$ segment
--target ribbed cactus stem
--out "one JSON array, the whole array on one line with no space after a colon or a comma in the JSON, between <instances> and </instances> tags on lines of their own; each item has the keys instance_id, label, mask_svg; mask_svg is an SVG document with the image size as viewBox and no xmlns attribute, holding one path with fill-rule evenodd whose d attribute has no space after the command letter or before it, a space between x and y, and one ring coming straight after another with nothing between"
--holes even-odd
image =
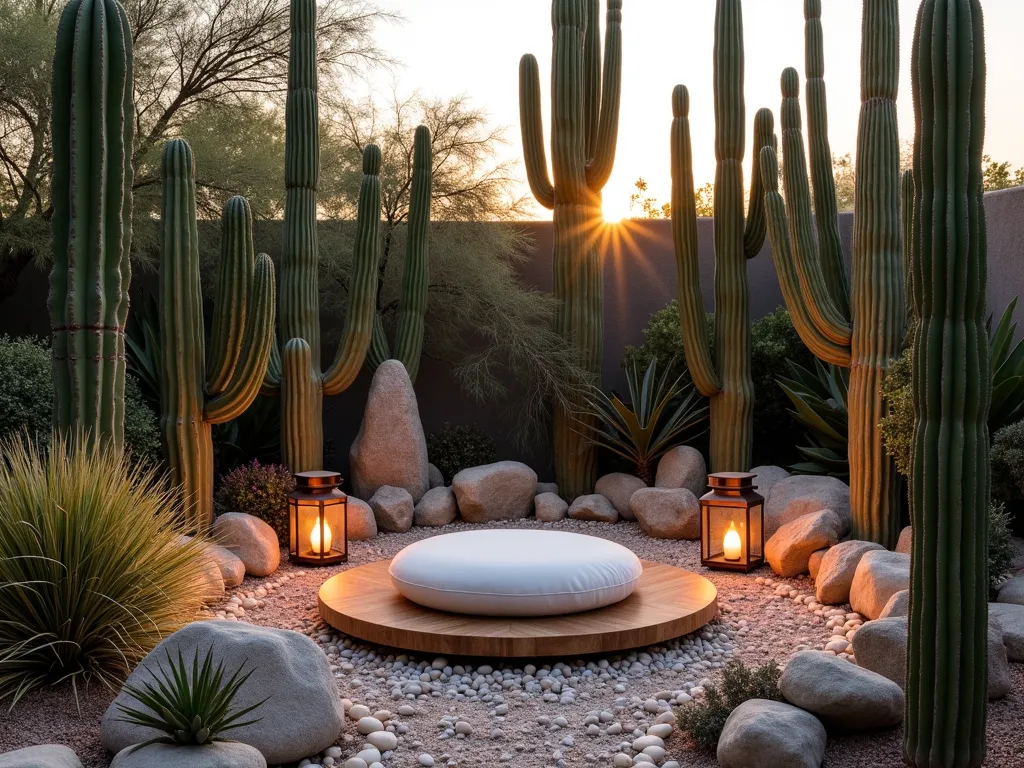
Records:
<instances>
[{"instance_id":1,"label":"ribbed cactus stem","mask_svg":"<svg viewBox=\"0 0 1024 768\"><path fill-rule=\"evenodd\" d=\"M912 290L911 286L912 270L910 260L913 244L913 229L915 194L915 183L912 169L906 169L903 174L901 182L901 216L902 220L901 241L903 260L904 288L904 304L909 318L912 312Z\"/></svg>"},{"instance_id":2,"label":"ribbed cactus stem","mask_svg":"<svg viewBox=\"0 0 1024 768\"><path fill-rule=\"evenodd\" d=\"M523 55L520 65L520 110L525 162L529 183L539 203L554 210L554 296L559 301L554 329L578 348L583 365L599 378L601 365L603 330L603 272L595 244L602 221L601 192L612 171L617 138L621 80L621 0L607 0L603 64L598 60L600 48L599 0L553 0L551 14L553 34L551 155L553 178L548 173L542 121L539 67L533 55ZM563 495L570 498L590 492L596 479L596 452L579 423L578 408L557 406L554 416L555 475Z\"/></svg>"},{"instance_id":3,"label":"ribbed cactus stem","mask_svg":"<svg viewBox=\"0 0 1024 768\"><path fill-rule=\"evenodd\" d=\"M954 768L983 765L986 753L988 590L987 547L990 488L988 413L991 400L991 365L985 319L987 282L985 209L983 203L982 158L985 128L985 45L982 12L979 0L923 0L917 18L911 68L915 112L913 252L911 256L914 329L912 380L916 425L912 459L911 506L913 526L904 761L915 768Z\"/></svg>"},{"instance_id":4,"label":"ribbed cactus stem","mask_svg":"<svg viewBox=\"0 0 1024 768\"><path fill-rule=\"evenodd\" d=\"M323 391L319 380L314 373L310 347L303 338L289 340L282 352L282 385L281 390L282 412L282 444L286 446L289 465L293 467L302 467L302 471L314 471L323 469L323 431L321 418ZM309 420L308 414L317 413L317 419Z\"/></svg>"},{"instance_id":5,"label":"ribbed cactus stem","mask_svg":"<svg viewBox=\"0 0 1024 768\"><path fill-rule=\"evenodd\" d=\"M55 396L53 415L56 430L86 435L120 451L124 444L125 328L129 304L131 222L133 173L131 161L134 132L132 37L125 9L115 0L71 0L64 6L58 26L52 77L52 132L53 174L51 183L53 252L49 299Z\"/></svg>"}]
</instances>

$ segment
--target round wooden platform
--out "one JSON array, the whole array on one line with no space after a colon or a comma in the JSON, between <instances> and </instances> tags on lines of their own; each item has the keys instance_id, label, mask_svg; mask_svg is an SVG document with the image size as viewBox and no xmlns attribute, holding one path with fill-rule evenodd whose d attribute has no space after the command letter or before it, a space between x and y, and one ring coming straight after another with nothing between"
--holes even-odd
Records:
<instances>
[{"instance_id":1,"label":"round wooden platform","mask_svg":"<svg viewBox=\"0 0 1024 768\"><path fill-rule=\"evenodd\" d=\"M695 631L717 615L717 588L705 578L680 568L643 560L643 573L635 592L624 601L599 609L565 616L524 618L500 618L454 614L426 608L405 599L392 585L388 571L390 561L380 561L342 572L326 581L319 590L319 613L330 625L354 637L377 644L409 650L456 656L538 657L605 653L651 645Z\"/></svg>"}]
</instances>

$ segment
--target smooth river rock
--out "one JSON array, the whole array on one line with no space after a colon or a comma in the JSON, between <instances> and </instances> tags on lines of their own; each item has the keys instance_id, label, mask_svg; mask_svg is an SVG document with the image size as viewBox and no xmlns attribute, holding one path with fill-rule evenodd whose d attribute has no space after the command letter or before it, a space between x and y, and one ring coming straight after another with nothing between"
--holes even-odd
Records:
<instances>
[{"instance_id":1,"label":"smooth river rock","mask_svg":"<svg viewBox=\"0 0 1024 768\"><path fill-rule=\"evenodd\" d=\"M854 611L869 619L877 619L894 593L909 588L910 574L910 555L882 550L864 552L857 565L850 590L850 603Z\"/></svg>"},{"instance_id":2,"label":"smooth river rock","mask_svg":"<svg viewBox=\"0 0 1024 768\"><path fill-rule=\"evenodd\" d=\"M377 489L369 501L369 506L373 511L377 526L379 531L402 533L408 531L412 527L414 516L414 501L412 495L404 488L384 485Z\"/></svg>"},{"instance_id":3,"label":"smooth river rock","mask_svg":"<svg viewBox=\"0 0 1024 768\"><path fill-rule=\"evenodd\" d=\"M244 564L246 573L251 576L269 576L277 570L280 564L280 545L274 529L260 518L245 513L229 512L216 517L211 530L211 536L223 546L230 549Z\"/></svg>"},{"instance_id":4,"label":"smooth river rock","mask_svg":"<svg viewBox=\"0 0 1024 768\"><path fill-rule=\"evenodd\" d=\"M378 533L376 518L368 503L353 496L349 496L347 501L348 511L348 518L347 523L349 540L370 540L375 538Z\"/></svg>"},{"instance_id":5,"label":"smooth river rock","mask_svg":"<svg viewBox=\"0 0 1024 768\"><path fill-rule=\"evenodd\" d=\"M120 751L113 760L109 768L267 768L267 762L263 755L255 748L243 743L231 742L217 742L200 746L181 746L165 744L152 744L134 752L128 747Z\"/></svg>"},{"instance_id":6,"label":"smooth river rock","mask_svg":"<svg viewBox=\"0 0 1024 768\"><path fill-rule=\"evenodd\" d=\"M642 530L650 537L668 539L697 539L700 535L700 509L697 497L687 488L641 488L633 494L630 501L630 507Z\"/></svg>"},{"instance_id":7,"label":"smooth river rock","mask_svg":"<svg viewBox=\"0 0 1024 768\"><path fill-rule=\"evenodd\" d=\"M536 518L540 522L556 522L566 518L568 510L568 504L557 493L551 492L539 493L535 498L534 503Z\"/></svg>"},{"instance_id":8,"label":"smooth river rock","mask_svg":"<svg viewBox=\"0 0 1024 768\"><path fill-rule=\"evenodd\" d=\"M50 744L44 745L32 746L0 754L0 768L82 768L82 764L74 752L66 746Z\"/></svg>"},{"instance_id":9,"label":"smooth river rock","mask_svg":"<svg viewBox=\"0 0 1024 768\"><path fill-rule=\"evenodd\" d=\"M690 491L698 500L707 490L707 482L708 474L704 458L700 451L690 446L684 446L673 447L663 455L658 464L655 481L655 487L664 488L684 488Z\"/></svg>"},{"instance_id":10,"label":"smooth river rock","mask_svg":"<svg viewBox=\"0 0 1024 768\"><path fill-rule=\"evenodd\" d=\"M778 481L771 488L766 500L764 509L765 521L765 538L769 538L783 525L803 515L826 509L832 510L844 524L839 537L845 536L850 530L851 519L849 487L839 479L826 476L794 475Z\"/></svg>"},{"instance_id":11,"label":"smooth river rock","mask_svg":"<svg viewBox=\"0 0 1024 768\"><path fill-rule=\"evenodd\" d=\"M531 468L521 462L511 461L501 461L495 463L461 470L453 479L452 488L456 496L459 510L464 520L473 523L521 519L530 516L537 487L537 475Z\"/></svg>"},{"instance_id":12,"label":"smooth river rock","mask_svg":"<svg viewBox=\"0 0 1024 768\"><path fill-rule=\"evenodd\" d=\"M885 549L880 545L872 542L849 540L837 544L829 549L823 557L815 580L816 597L819 602L829 605L839 605L849 601L850 590L857 566L864 554L870 551Z\"/></svg>"},{"instance_id":13,"label":"smooth river rock","mask_svg":"<svg viewBox=\"0 0 1024 768\"><path fill-rule=\"evenodd\" d=\"M838 542L842 525L838 516L830 510L826 509L799 517L779 527L765 544L765 557L775 573L784 577L793 577L807 572L809 559L812 553L820 549L833 546Z\"/></svg>"},{"instance_id":14,"label":"smooth river rock","mask_svg":"<svg viewBox=\"0 0 1024 768\"><path fill-rule=\"evenodd\" d=\"M619 516L616 509L608 499L598 493L577 497L568 508L568 515L571 519L587 521L614 523L618 521Z\"/></svg>"},{"instance_id":15,"label":"smooth river rock","mask_svg":"<svg viewBox=\"0 0 1024 768\"><path fill-rule=\"evenodd\" d=\"M824 725L812 714L787 703L758 699L751 699L739 705L728 717L717 745L717 759L721 768L821 768L827 737Z\"/></svg>"},{"instance_id":16,"label":"smooth river rock","mask_svg":"<svg viewBox=\"0 0 1024 768\"><path fill-rule=\"evenodd\" d=\"M430 489L420 500L416 505L414 511L414 525L418 526L435 527L445 526L453 522L458 515L458 510L455 495L451 488L443 486L439 486Z\"/></svg>"},{"instance_id":17,"label":"smooth river rock","mask_svg":"<svg viewBox=\"0 0 1024 768\"><path fill-rule=\"evenodd\" d=\"M622 518L626 520L635 520L634 516L630 509L630 499L635 491L647 487L644 481L633 475L617 472L602 476L595 485L595 493L599 494L608 499Z\"/></svg>"}]
</instances>

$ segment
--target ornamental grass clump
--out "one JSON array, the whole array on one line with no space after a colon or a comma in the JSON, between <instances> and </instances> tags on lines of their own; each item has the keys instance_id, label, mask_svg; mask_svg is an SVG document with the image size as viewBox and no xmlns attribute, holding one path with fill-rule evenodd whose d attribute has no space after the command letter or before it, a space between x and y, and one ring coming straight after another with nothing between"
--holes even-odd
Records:
<instances>
[{"instance_id":1,"label":"ornamental grass clump","mask_svg":"<svg viewBox=\"0 0 1024 768\"><path fill-rule=\"evenodd\" d=\"M215 497L216 513L221 514L228 512L240 512L256 516L269 524L277 534L279 541L285 542L289 541L288 497L295 487L294 476L286 466L275 464L262 464L255 458L251 463L236 468L223 477Z\"/></svg>"},{"instance_id":2,"label":"ornamental grass clump","mask_svg":"<svg viewBox=\"0 0 1024 768\"><path fill-rule=\"evenodd\" d=\"M78 682L98 681L113 688L161 639L196 617L203 602L203 549L205 544L199 536L183 542L180 505L153 472L113 452L89 449L82 440L54 438L46 450L25 436L0 439L0 612L0 700L8 700L12 708L27 692L44 685L70 681L77 691Z\"/></svg>"}]
</instances>

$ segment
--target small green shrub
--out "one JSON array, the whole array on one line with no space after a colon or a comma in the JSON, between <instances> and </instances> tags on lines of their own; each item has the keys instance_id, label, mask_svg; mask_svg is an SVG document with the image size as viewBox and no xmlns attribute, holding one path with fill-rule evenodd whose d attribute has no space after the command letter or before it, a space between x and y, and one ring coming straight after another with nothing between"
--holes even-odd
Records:
<instances>
[{"instance_id":1,"label":"small green shrub","mask_svg":"<svg viewBox=\"0 0 1024 768\"><path fill-rule=\"evenodd\" d=\"M43 447L49 442L52 425L52 408L54 393L50 350L46 342L30 337L13 339L0 335L0 437L26 432L38 440ZM157 417L144 400L137 381L131 376L127 376L125 392L125 443L134 457L150 462L159 461L161 454L161 443Z\"/></svg>"},{"instance_id":2,"label":"small green shrub","mask_svg":"<svg viewBox=\"0 0 1024 768\"><path fill-rule=\"evenodd\" d=\"M181 505L152 470L111 452L84 447L81 440L55 439L46 451L31 440L13 437L0 440L0 575L0 698L16 702L31 689L58 682L101 682L113 687L164 637L196 617L207 594L203 585L204 543L200 536L182 542Z\"/></svg>"},{"instance_id":3,"label":"small green shrub","mask_svg":"<svg viewBox=\"0 0 1024 768\"><path fill-rule=\"evenodd\" d=\"M885 450L893 460L899 473L907 477L910 473L913 443L916 425L911 383L912 365L911 347L908 347L899 358L892 360L886 369L881 389L885 403L886 413L879 425Z\"/></svg>"},{"instance_id":4,"label":"small green shrub","mask_svg":"<svg viewBox=\"0 0 1024 768\"><path fill-rule=\"evenodd\" d=\"M464 469L497 462L497 452L495 440L476 426L460 425L454 426L446 422L442 429L427 436L427 445L429 461L439 469L446 481L450 483L455 474Z\"/></svg>"},{"instance_id":5,"label":"small green shrub","mask_svg":"<svg viewBox=\"0 0 1024 768\"><path fill-rule=\"evenodd\" d=\"M1011 525L1012 519L1006 508L1005 504L993 502L990 506L989 513L989 547L988 556L990 591L994 600L999 587L1012 573L1012 567L1016 552L1012 537Z\"/></svg>"},{"instance_id":6,"label":"small green shrub","mask_svg":"<svg viewBox=\"0 0 1024 768\"><path fill-rule=\"evenodd\" d=\"M679 711L678 720L680 730L688 734L699 747L710 752L715 751L726 721L733 710L744 702L753 699L782 700L779 684L781 669L773 660L753 669L746 667L742 662L734 661L725 666L721 686L707 685L703 700L692 702Z\"/></svg>"},{"instance_id":7,"label":"small green shrub","mask_svg":"<svg viewBox=\"0 0 1024 768\"><path fill-rule=\"evenodd\" d=\"M990 458L992 473L993 494L999 500L1012 503L1024 499L1024 419L1004 427L995 433Z\"/></svg>"},{"instance_id":8,"label":"small green shrub","mask_svg":"<svg viewBox=\"0 0 1024 768\"><path fill-rule=\"evenodd\" d=\"M253 515L267 522L277 533L279 541L286 543L289 539L289 532L287 503L288 497L295 487L294 477L287 467L274 464L262 464L255 459L250 463L236 468L221 478L220 484L215 496L215 505L218 515L227 512L242 512Z\"/></svg>"}]
</instances>

